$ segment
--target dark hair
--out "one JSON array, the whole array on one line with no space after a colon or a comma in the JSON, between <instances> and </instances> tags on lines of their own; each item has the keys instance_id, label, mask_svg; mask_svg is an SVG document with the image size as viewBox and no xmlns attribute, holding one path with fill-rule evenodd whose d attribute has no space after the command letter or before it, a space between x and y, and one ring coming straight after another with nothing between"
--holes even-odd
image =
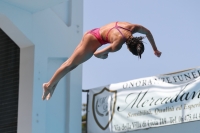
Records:
<instances>
[{"instance_id":1,"label":"dark hair","mask_svg":"<svg viewBox=\"0 0 200 133\"><path fill-rule=\"evenodd\" d=\"M146 38L141 36L139 37L135 37L131 36L127 39L126 43L130 52L134 55L139 57L140 59L142 54L143 53L145 48L144 47L142 39Z\"/></svg>"}]
</instances>

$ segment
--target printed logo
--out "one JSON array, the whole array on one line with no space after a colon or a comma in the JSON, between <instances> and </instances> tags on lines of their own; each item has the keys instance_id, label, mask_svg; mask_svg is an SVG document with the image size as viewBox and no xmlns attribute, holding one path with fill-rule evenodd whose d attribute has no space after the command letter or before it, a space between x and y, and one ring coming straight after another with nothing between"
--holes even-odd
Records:
<instances>
[{"instance_id":1,"label":"printed logo","mask_svg":"<svg viewBox=\"0 0 200 133\"><path fill-rule=\"evenodd\" d=\"M92 106L93 110L93 115L96 122L99 127L103 130L105 130L109 125L112 120L115 111L115 107L116 101L117 91L112 91L106 88L104 88L101 92L94 94L93 98L93 102Z\"/></svg>"}]
</instances>

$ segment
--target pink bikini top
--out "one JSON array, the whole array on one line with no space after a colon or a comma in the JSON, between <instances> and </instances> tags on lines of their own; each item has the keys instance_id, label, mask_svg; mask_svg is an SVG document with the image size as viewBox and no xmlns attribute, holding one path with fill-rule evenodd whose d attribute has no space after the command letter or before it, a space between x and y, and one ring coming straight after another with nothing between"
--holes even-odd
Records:
<instances>
[{"instance_id":1,"label":"pink bikini top","mask_svg":"<svg viewBox=\"0 0 200 133\"><path fill-rule=\"evenodd\" d=\"M116 29L117 29L124 38L125 40L125 37L119 29L120 28L131 32L131 30L127 29L117 25L118 22L116 22L115 26L109 30L107 34L106 35L106 39L104 40L101 36L99 32L100 28L96 28L88 32L89 33L95 36L98 41L99 41L101 45L106 44L111 42L108 40L108 36L111 30L115 28Z\"/></svg>"},{"instance_id":2,"label":"pink bikini top","mask_svg":"<svg viewBox=\"0 0 200 133\"><path fill-rule=\"evenodd\" d=\"M109 32L113 29L115 29L113 28L117 29L124 38L125 40L125 37L119 29L120 28L131 32L131 30L125 28L117 25L118 22L116 22L115 26L109 30L106 36L106 41L109 42L108 37Z\"/></svg>"}]
</instances>

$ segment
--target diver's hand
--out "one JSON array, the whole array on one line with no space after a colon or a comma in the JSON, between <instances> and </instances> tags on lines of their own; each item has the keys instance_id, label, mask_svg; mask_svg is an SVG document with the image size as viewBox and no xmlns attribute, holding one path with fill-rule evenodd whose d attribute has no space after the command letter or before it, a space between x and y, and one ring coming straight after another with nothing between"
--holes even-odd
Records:
<instances>
[{"instance_id":1,"label":"diver's hand","mask_svg":"<svg viewBox=\"0 0 200 133\"><path fill-rule=\"evenodd\" d=\"M108 54L105 54L100 57L102 59L106 59L108 56Z\"/></svg>"},{"instance_id":2,"label":"diver's hand","mask_svg":"<svg viewBox=\"0 0 200 133\"><path fill-rule=\"evenodd\" d=\"M158 50L155 50L154 53L157 57L160 57L162 53Z\"/></svg>"},{"instance_id":3,"label":"diver's hand","mask_svg":"<svg viewBox=\"0 0 200 133\"><path fill-rule=\"evenodd\" d=\"M94 54L95 57L102 59L106 59L108 56L108 54L102 54L104 55L98 54Z\"/></svg>"}]
</instances>

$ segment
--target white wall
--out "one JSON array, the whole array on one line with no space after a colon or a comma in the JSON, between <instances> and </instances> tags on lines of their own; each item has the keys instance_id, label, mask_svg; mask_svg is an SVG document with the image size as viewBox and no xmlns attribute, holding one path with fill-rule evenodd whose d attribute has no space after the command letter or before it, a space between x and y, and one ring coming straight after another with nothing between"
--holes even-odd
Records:
<instances>
[{"instance_id":1,"label":"white wall","mask_svg":"<svg viewBox=\"0 0 200 133\"><path fill-rule=\"evenodd\" d=\"M18 120L17 127L18 125L17 131L21 133L25 133L32 130L32 114L33 88L33 84L34 64L34 44L28 39L27 38L6 16L0 13L0 28L19 46L20 50L20 59L19 78L19 90L18 109Z\"/></svg>"},{"instance_id":2,"label":"white wall","mask_svg":"<svg viewBox=\"0 0 200 133\"><path fill-rule=\"evenodd\" d=\"M0 1L0 13L2 14L12 21L13 24L25 35L28 39L33 40L31 39L32 33L32 15L31 13L21 9L12 5L10 5L4 2ZM1 19L0 23L2 21Z\"/></svg>"},{"instance_id":3,"label":"white wall","mask_svg":"<svg viewBox=\"0 0 200 133\"><path fill-rule=\"evenodd\" d=\"M81 132L81 107L82 71L82 67L81 65L74 70L68 74L66 83L68 87L61 83L57 90L61 89L65 86L66 90L67 99L57 103L60 107L67 106L65 115L63 110L61 114L59 114L66 118L66 122L67 126L57 119L58 120L52 119L55 112L47 110L50 108L57 110L52 103L54 103L56 98L64 92L60 91L55 91L54 95L51 100L47 101L42 101L41 97L42 95L42 83L49 81L50 76L48 76L51 71L52 74L55 70L55 67L49 70L48 63L50 59L55 58L54 65L58 67L57 60L62 61L59 59L66 59L70 56L77 45L81 39L83 31L83 12L82 1L74 0L71 4L72 7L70 15L68 8L69 6L69 1L60 3L60 4L35 13L31 13L16 6L11 5L4 2L0 1L0 14L2 14L12 21L12 22L25 36L27 38L33 43L35 47L34 52L34 74L33 85L28 88L33 91L32 103L28 103L32 105L32 131L27 131L34 133L44 133L50 130L55 130L57 125L52 125L52 122L48 122L53 120L53 123L57 123L67 127L66 132L73 133L77 133ZM65 24L68 22L72 23L69 27ZM57 6L60 6L59 12ZM24 130L22 133L28 132Z\"/></svg>"}]
</instances>

